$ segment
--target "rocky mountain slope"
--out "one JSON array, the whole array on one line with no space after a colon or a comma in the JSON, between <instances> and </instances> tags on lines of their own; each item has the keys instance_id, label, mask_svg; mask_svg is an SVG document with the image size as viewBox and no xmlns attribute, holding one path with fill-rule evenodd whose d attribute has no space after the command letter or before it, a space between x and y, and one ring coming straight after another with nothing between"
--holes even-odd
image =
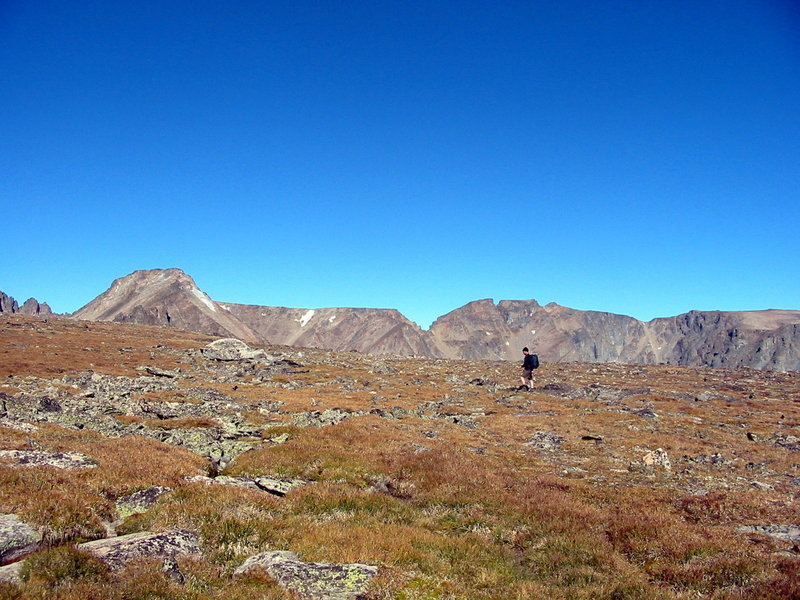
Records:
<instances>
[{"instance_id":1,"label":"rocky mountain slope","mask_svg":"<svg viewBox=\"0 0 800 600\"><path fill-rule=\"evenodd\" d=\"M260 337L248 327L200 290L190 276L178 269L139 270L114 281L108 290L71 315L77 319L97 321L112 321L165 326L223 336L231 336L246 340L256 340Z\"/></svg>"},{"instance_id":2,"label":"rocky mountain slope","mask_svg":"<svg viewBox=\"0 0 800 600\"><path fill-rule=\"evenodd\" d=\"M309 600L465 599L488 600L597 598L606 600L785 599L800 597L800 404L800 373L647 365L543 363L531 391L517 391L518 365L510 362L407 358L252 344L163 327L0 315L0 597L21 600L129 599L134 598Z\"/></svg>"},{"instance_id":3,"label":"rocky mountain slope","mask_svg":"<svg viewBox=\"0 0 800 600\"><path fill-rule=\"evenodd\" d=\"M0 291L0 313L34 315L45 315L52 314L52 311L46 303L40 303L34 298L30 298L24 302L22 306L19 306L18 302L13 298Z\"/></svg>"},{"instance_id":4,"label":"rocky mountain slope","mask_svg":"<svg viewBox=\"0 0 800 600\"><path fill-rule=\"evenodd\" d=\"M257 306L226 303L217 303L253 330L261 341L278 344L341 350L354 350L367 353L426 356L431 357L439 355L438 349L432 344L429 337L421 328L394 309L340 308L303 309Z\"/></svg>"},{"instance_id":5,"label":"rocky mountain slope","mask_svg":"<svg viewBox=\"0 0 800 600\"><path fill-rule=\"evenodd\" d=\"M643 322L627 316L603 312L575 310L552 303L542 307L533 300L494 302L488 299L473 302L442 317L432 324L430 332L437 346L446 357L480 359L516 359L520 348L525 345L531 346L544 360L637 363L645 364L664 363L687 366L742 367L775 370L800 370L800 311L772 310L743 312L693 311L682 315Z\"/></svg>"},{"instance_id":6,"label":"rocky mountain slope","mask_svg":"<svg viewBox=\"0 0 800 600\"><path fill-rule=\"evenodd\" d=\"M167 325L177 328L268 343L376 353L441 358L518 360L522 346L530 346L546 362L579 361L634 363L665 363L689 366L748 367L773 370L800 370L800 311L706 312L694 311L679 316L643 322L627 316L603 312L575 310L552 303L542 307L534 300L504 300L496 303L489 299L474 301L437 319L426 332L396 310L344 308L303 309L214 302L201 291L189 276L177 269L139 271L115 281L111 288L72 316L81 319Z\"/></svg>"}]
</instances>

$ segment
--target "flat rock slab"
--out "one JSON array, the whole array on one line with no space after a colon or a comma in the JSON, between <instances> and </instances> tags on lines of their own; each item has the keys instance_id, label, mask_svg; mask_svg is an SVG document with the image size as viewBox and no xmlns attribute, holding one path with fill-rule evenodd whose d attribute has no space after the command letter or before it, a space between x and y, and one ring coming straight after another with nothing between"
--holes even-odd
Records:
<instances>
[{"instance_id":1,"label":"flat rock slab","mask_svg":"<svg viewBox=\"0 0 800 600\"><path fill-rule=\"evenodd\" d=\"M256 567L262 567L285 589L309 600L356 600L364 598L367 585L377 573L377 567L363 564L336 564L308 563L300 561L295 553L283 551L270 551L248 558L233 574L243 574Z\"/></svg>"},{"instance_id":2,"label":"flat rock slab","mask_svg":"<svg viewBox=\"0 0 800 600\"><path fill-rule=\"evenodd\" d=\"M119 519L123 520L134 514L144 513L152 507L162 495L172 491L169 487L158 486L145 489L123 497L119 498L116 503L118 515Z\"/></svg>"},{"instance_id":3,"label":"flat rock slab","mask_svg":"<svg viewBox=\"0 0 800 600\"><path fill-rule=\"evenodd\" d=\"M55 453L36 450L2 450L0 453L0 461L8 461L9 466L18 467L29 467L48 466L63 469L76 469L93 468L97 466L88 456L75 452L65 452Z\"/></svg>"},{"instance_id":4,"label":"flat rock slab","mask_svg":"<svg viewBox=\"0 0 800 600\"><path fill-rule=\"evenodd\" d=\"M43 537L40 532L36 530L13 514L1 514L0 519L0 564L5 564L16 560L37 550Z\"/></svg>"},{"instance_id":5,"label":"flat rock slab","mask_svg":"<svg viewBox=\"0 0 800 600\"><path fill-rule=\"evenodd\" d=\"M4 566L0 566L0 582L17 584L20 580L19 574L24 561L20 561Z\"/></svg>"},{"instance_id":6,"label":"flat rock slab","mask_svg":"<svg viewBox=\"0 0 800 600\"><path fill-rule=\"evenodd\" d=\"M203 476L194 476L187 478L187 481L230 486L265 492L278 496L283 496L293 489L306 485L311 482L298 479L282 479L262 476L252 477L234 477L222 475L214 478Z\"/></svg>"},{"instance_id":7,"label":"flat rock slab","mask_svg":"<svg viewBox=\"0 0 800 600\"><path fill-rule=\"evenodd\" d=\"M131 560L143 557L170 559L180 555L197 554L201 553L197 535L192 532L184 530L174 530L160 533L144 532L78 544L77 549L88 551L106 563L112 569L117 570L122 568Z\"/></svg>"}]
</instances>

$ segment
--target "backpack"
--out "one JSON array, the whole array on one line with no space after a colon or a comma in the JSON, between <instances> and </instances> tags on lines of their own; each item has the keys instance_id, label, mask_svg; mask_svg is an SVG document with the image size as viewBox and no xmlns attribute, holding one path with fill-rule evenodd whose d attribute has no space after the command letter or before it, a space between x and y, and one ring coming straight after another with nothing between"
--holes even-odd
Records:
<instances>
[{"instance_id":1,"label":"backpack","mask_svg":"<svg viewBox=\"0 0 800 600\"><path fill-rule=\"evenodd\" d=\"M532 363L533 370L539 368L539 359L537 354L531 354L532 359L531 363Z\"/></svg>"}]
</instances>

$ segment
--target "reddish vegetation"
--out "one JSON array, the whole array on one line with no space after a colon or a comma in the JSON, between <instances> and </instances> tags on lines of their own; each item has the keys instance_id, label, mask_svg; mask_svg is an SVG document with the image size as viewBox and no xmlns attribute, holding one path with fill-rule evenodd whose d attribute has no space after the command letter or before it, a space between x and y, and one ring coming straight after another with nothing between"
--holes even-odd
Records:
<instances>
[{"instance_id":1,"label":"reddish vegetation","mask_svg":"<svg viewBox=\"0 0 800 600\"><path fill-rule=\"evenodd\" d=\"M43 573L14 586L0 587L0 598L251 598L290 598L267 577L232 578L229 573L248 556L268 549L287 549L310 561L368 563L381 567L369 598L425 599L522 598L688 599L799 598L800 556L790 541L739 530L741 526L800 525L800 376L796 373L583 363L542 364L532 392L516 392L517 363L378 358L361 354L265 347L269 354L292 362L268 375L209 363L189 350L203 347L211 337L152 327L81 323L53 317L0 319L0 391L12 399L49 394L65 403L84 392L61 378L86 372L140 377L147 366L176 372L173 387L133 395L133 402L197 411L204 407L195 390L211 390L232 402L239 417L261 432L246 439L255 446L225 466L225 476L297 478L312 482L279 498L257 490L185 481L184 477L207 473L209 461L190 450L138 435L108 438L96 432L43 424L35 432L0 427L0 449L43 448L51 452L79 451L96 461L97 468L73 472L44 467L23 469L0 465L0 512L12 512L45 529L50 547L28 560ZM115 520L115 499L157 484L175 490L147 511L117 525L117 533L185 527L201 534L203 557L180 561L186 581L180 585L163 576L157 563L139 563L113 575L69 550L74 541L104 536L104 522ZM114 414L116 420L167 434L220 429L230 414L166 417ZM328 411L342 421L322 427L304 427ZM670 464L658 463L660 448Z\"/></svg>"}]
</instances>

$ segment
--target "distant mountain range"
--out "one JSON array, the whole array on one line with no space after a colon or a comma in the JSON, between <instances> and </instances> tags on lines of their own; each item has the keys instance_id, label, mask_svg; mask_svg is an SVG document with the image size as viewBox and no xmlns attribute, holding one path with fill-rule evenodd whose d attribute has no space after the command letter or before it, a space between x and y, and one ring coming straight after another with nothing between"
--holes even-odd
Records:
<instances>
[{"instance_id":1,"label":"distant mountain range","mask_svg":"<svg viewBox=\"0 0 800 600\"><path fill-rule=\"evenodd\" d=\"M439 358L518 360L523 346L529 346L545 362L572 361L642 363L665 363L689 366L740 367L775 370L800 370L800 311L776 310L738 312L700 311L645 322L626 316L603 312L575 310L552 303L542 306L534 300L476 300L439 318L425 331L394 309L336 308L306 309L219 303L200 290L190 276L178 269L138 271L114 281L110 288L71 316L78 319L160 325L259 342L381 354L412 355Z\"/></svg>"}]
</instances>

